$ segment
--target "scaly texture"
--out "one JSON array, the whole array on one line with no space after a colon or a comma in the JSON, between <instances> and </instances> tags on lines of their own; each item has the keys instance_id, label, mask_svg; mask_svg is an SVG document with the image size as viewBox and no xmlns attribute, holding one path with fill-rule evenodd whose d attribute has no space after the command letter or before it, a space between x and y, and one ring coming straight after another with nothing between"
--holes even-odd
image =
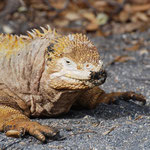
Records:
<instances>
[{"instance_id":1,"label":"scaly texture","mask_svg":"<svg viewBox=\"0 0 150 150\"><path fill-rule=\"evenodd\" d=\"M33 116L43 116L54 117L68 112L71 107L80 108L85 107L83 108L93 109L100 103L107 103L114 102L119 99L128 101L129 99L140 101L144 104L146 102L143 96L132 92L116 92L107 94L101 89L97 87L105 82L107 74L103 67L103 64L97 49L94 45L85 35L79 34L60 35L53 30L48 26L47 30L41 26L41 31L35 29L28 33L28 36L5 35L1 34L0 37L0 107L0 131L4 131L7 136L19 137L27 133L34 136L41 141L46 141L46 136L50 137L54 137L58 136L58 132L50 127L41 125L39 123L30 121L28 117Z\"/></svg>"}]
</instances>

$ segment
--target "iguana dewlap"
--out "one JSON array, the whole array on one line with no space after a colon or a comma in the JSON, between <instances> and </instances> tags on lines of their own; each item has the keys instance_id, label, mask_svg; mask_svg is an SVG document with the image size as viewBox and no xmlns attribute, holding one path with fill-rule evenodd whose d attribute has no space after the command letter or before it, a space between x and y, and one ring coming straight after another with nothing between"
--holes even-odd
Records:
<instances>
[{"instance_id":1,"label":"iguana dewlap","mask_svg":"<svg viewBox=\"0 0 150 150\"><path fill-rule=\"evenodd\" d=\"M106 103L113 102L118 98L126 100L130 99L146 102L143 96L136 94L133 92L118 92L107 94L102 90L98 86L104 83L107 75L103 68L102 61L100 58L97 48L93 44L85 35L79 34L60 35L53 30L52 31L48 25L48 29L42 28L43 33L36 29L31 32L28 32L28 36L5 35L1 34L0 39L0 112L0 131L5 131L7 136L19 137L27 132L42 141L45 141L45 136L54 136L58 133L56 131L47 126L43 126L35 122L30 121L28 117L31 116L56 116L68 112L72 106L76 107L95 108L100 103L104 102Z\"/></svg>"}]
</instances>

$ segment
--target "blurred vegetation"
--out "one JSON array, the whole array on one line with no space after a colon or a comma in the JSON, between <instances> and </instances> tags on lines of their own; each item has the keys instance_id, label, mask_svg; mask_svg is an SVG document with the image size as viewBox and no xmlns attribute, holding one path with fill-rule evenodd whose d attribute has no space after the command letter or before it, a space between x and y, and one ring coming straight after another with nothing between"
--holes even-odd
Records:
<instances>
[{"instance_id":1,"label":"blurred vegetation","mask_svg":"<svg viewBox=\"0 0 150 150\"><path fill-rule=\"evenodd\" d=\"M133 32L138 30L143 31L150 27L150 0L0 0L0 32L9 33L24 34L28 30L32 28L37 28L40 26L45 26L48 24L52 27L65 33L68 32L75 32L90 33L96 36L107 36L113 34L117 34L129 32Z\"/></svg>"}]
</instances>

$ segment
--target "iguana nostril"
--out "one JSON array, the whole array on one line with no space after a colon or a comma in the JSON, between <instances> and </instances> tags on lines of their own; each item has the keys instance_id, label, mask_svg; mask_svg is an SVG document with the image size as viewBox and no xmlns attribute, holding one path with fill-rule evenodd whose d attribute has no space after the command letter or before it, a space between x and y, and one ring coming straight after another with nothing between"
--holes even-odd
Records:
<instances>
[{"instance_id":1,"label":"iguana nostril","mask_svg":"<svg viewBox=\"0 0 150 150\"><path fill-rule=\"evenodd\" d=\"M100 70L99 72L95 72L91 71L91 79L93 79L98 80L102 78L106 79L107 77L107 72L104 70Z\"/></svg>"},{"instance_id":2,"label":"iguana nostril","mask_svg":"<svg viewBox=\"0 0 150 150\"><path fill-rule=\"evenodd\" d=\"M99 76L99 72L91 72L91 79L97 79L97 81L100 77Z\"/></svg>"}]
</instances>

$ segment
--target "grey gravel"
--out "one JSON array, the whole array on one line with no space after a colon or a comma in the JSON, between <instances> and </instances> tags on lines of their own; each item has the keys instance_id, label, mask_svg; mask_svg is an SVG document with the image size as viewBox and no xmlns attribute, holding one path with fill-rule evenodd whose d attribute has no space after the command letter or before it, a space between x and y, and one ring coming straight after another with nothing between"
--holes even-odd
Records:
<instances>
[{"instance_id":1,"label":"grey gravel","mask_svg":"<svg viewBox=\"0 0 150 150\"><path fill-rule=\"evenodd\" d=\"M101 37L91 38L96 45L99 49L102 58L103 58L106 69L108 72L108 79L102 87L106 92L119 91L128 91L132 90L138 93L142 93L147 99L147 104L143 106L138 105L133 102L128 102L120 101L118 105L112 105L100 104L96 109L92 110L83 110L79 111L75 110L72 110L67 114L58 118L32 119L46 125L50 125L59 129L60 133L63 138L56 141L50 140L45 144L43 144L35 139L35 138L27 135L21 139L15 139L7 137L2 133L0 135L0 149L15 150L46 150L50 149L79 150L77 149L86 150L149 150L150 148L150 80L150 29L146 32L140 33L139 32L131 34L116 35L105 38ZM121 56L125 54L134 58L126 62L121 63L117 62L111 65L107 65L113 61L116 56ZM142 43L139 50L130 52L125 50L127 47L132 46L133 43L140 40Z\"/></svg>"}]
</instances>

